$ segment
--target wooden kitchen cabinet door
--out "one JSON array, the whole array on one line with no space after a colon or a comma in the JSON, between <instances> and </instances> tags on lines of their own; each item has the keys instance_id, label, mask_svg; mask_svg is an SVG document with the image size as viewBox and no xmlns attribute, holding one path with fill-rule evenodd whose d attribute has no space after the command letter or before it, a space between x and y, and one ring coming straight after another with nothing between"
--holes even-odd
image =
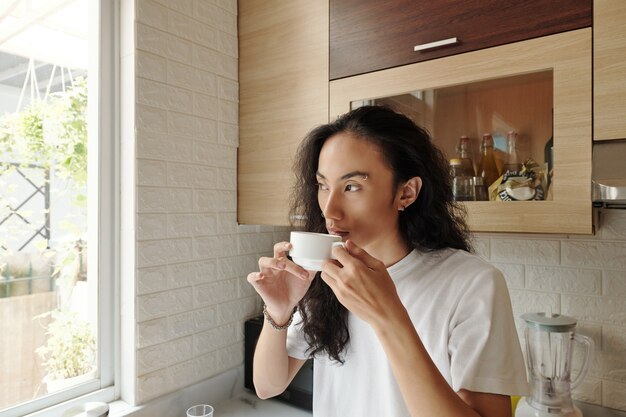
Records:
<instances>
[{"instance_id":1,"label":"wooden kitchen cabinet door","mask_svg":"<svg viewBox=\"0 0 626 417\"><path fill-rule=\"evenodd\" d=\"M622 139L626 137L626 1L620 0L594 0L594 7L593 39L594 49L594 140Z\"/></svg>"},{"instance_id":2,"label":"wooden kitchen cabinet door","mask_svg":"<svg viewBox=\"0 0 626 417\"><path fill-rule=\"evenodd\" d=\"M405 0L330 0L330 80L481 49L591 26L592 20L592 0L447 0L427 1ZM450 41L454 38L458 39L456 43L415 52L413 47L439 41ZM614 3L624 3L619 0L613 0Z\"/></svg>"},{"instance_id":3,"label":"wooden kitchen cabinet door","mask_svg":"<svg viewBox=\"0 0 626 417\"><path fill-rule=\"evenodd\" d=\"M328 1L320 0L311 1L303 0L245 0L239 2L239 74L240 104L239 111L240 131L238 155L238 223L245 224L288 225L288 199L292 182L292 157L305 134L315 126L328 122Z\"/></svg>"},{"instance_id":4,"label":"wooden kitchen cabinet door","mask_svg":"<svg viewBox=\"0 0 626 417\"><path fill-rule=\"evenodd\" d=\"M451 158L460 134L469 133L477 139L483 132L506 132L508 126L519 128L520 138L524 134L531 143L531 156L541 164L544 147L551 131L553 135L554 174L551 184L551 198L543 201L469 201L461 203L466 207L468 225L473 232L592 234L591 174L592 130L592 50L591 27L529 40L359 75L330 81L330 119L362 104L378 104L379 100L396 100L414 112L402 111L432 133L434 143ZM473 133L458 129L474 129Z\"/></svg>"}]
</instances>

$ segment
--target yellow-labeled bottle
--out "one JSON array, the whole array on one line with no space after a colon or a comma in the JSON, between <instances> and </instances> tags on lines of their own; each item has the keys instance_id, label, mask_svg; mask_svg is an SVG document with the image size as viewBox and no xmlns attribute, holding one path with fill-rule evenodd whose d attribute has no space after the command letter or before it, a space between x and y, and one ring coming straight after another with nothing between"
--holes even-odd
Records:
<instances>
[{"instance_id":1,"label":"yellow-labeled bottle","mask_svg":"<svg viewBox=\"0 0 626 417\"><path fill-rule=\"evenodd\" d=\"M494 141L492 135L489 133L485 133L482 138L481 149L482 156L479 167L478 175L484 178L486 187L488 188L500 177L500 173L496 164L494 149Z\"/></svg>"}]
</instances>

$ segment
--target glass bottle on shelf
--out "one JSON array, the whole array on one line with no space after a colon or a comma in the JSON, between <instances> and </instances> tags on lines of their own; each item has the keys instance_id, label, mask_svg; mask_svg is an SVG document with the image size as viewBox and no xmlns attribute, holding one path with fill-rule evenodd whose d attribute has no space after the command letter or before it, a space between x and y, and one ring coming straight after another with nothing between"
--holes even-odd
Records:
<instances>
[{"instance_id":1,"label":"glass bottle on shelf","mask_svg":"<svg viewBox=\"0 0 626 417\"><path fill-rule=\"evenodd\" d=\"M464 135L460 137L456 150L459 160L460 158L461 171L463 175L471 177L475 176L475 170L473 161L472 156L470 139Z\"/></svg>"},{"instance_id":2,"label":"glass bottle on shelf","mask_svg":"<svg viewBox=\"0 0 626 417\"><path fill-rule=\"evenodd\" d=\"M517 147L517 140L518 134L514 131L509 131L507 135L507 152L504 165L502 171L504 173L509 172L511 173L516 172L520 172L522 168L522 164L519 158Z\"/></svg>"},{"instance_id":3,"label":"glass bottle on shelf","mask_svg":"<svg viewBox=\"0 0 626 417\"><path fill-rule=\"evenodd\" d=\"M458 158L450 159L450 170L451 176L453 197L455 201L470 201L474 199L474 190L472 176L465 175L461 166L461 160Z\"/></svg>"},{"instance_id":4,"label":"glass bottle on shelf","mask_svg":"<svg viewBox=\"0 0 626 417\"><path fill-rule=\"evenodd\" d=\"M549 187L551 183L553 172L553 137L552 135L545 145L544 150L544 157L546 169L547 185Z\"/></svg>"},{"instance_id":5,"label":"glass bottle on shelf","mask_svg":"<svg viewBox=\"0 0 626 417\"><path fill-rule=\"evenodd\" d=\"M474 176L472 180L473 180L474 192L474 201L485 201L489 200L488 195L488 191L485 185L483 177L478 176Z\"/></svg>"},{"instance_id":6,"label":"glass bottle on shelf","mask_svg":"<svg viewBox=\"0 0 626 417\"><path fill-rule=\"evenodd\" d=\"M453 178L457 176L460 172L460 167L461 163L460 159L456 158L453 158L449 160L449 166L451 178Z\"/></svg>"},{"instance_id":7,"label":"glass bottle on shelf","mask_svg":"<svg viewBox=\"0 0 626 417\"><path fill-rule=\"evenodd\" d=\"M492 135L488 133L484 133L482 138L481 147L482 158L481 159L477 175L483 177L486 187L488 188L499 178L500 174L496 162L494 150L494 141Z\"/></svg>"}]
</instances>

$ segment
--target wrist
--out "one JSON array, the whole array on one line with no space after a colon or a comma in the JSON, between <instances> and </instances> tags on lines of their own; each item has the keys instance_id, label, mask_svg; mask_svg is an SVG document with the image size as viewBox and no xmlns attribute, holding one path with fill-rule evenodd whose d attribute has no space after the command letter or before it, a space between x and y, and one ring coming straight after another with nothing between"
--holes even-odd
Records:
<instances>
[{"instance_id":1,"label":"wrist","mask_svg":"<svg viewBox=\"0 0 626 417\"><path fill-rule=\"evenodd\" d=\"M294 306L275 306L271 304L267 304L263 303L263 312L264 316L268 315L272 318L275 323L279 324L283 324L287 322L292 315L294 310Z\"/></svg>"},{"instance_id":2,"label":"wrist","mask_svg":"<svg viewBox=\"0 0 626 417\"><path fill-rule=\"evenodd\" d=\"M290 311L286 313L280 314L275 314L269 310L265 304L263 306L263 313L265 321L272 326L275 330L282 331L287 329L292 322L295 313L297 309L297 306Z\"/></svg>"},{"instance_id":3,"label":"wrist","mask_svg":"<svg viewBox=\"0 0 626 417\"><path fill-rule=\"evenodd\" d=\"M406 309L402 305L398 308L392 308L386 311L384 315L379 317L370 324L373 329L381 338L391 333L393 333L405 327L413 328L413 323Z\"/></svg>"}]
</instances>

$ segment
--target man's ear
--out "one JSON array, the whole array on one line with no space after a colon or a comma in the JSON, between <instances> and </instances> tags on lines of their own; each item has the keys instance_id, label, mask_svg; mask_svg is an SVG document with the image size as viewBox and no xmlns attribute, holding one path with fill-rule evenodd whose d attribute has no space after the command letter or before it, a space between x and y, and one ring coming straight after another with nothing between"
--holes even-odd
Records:
<instances>
[{"instance_id":1,"label":"man's ear","mask_svg":"<svg viewBox=\"0 0 626 417\"><path fill-rule=\"evenodd\" d=\"M406 182L402 185L400 187L398 191L398 210L403 211L414 202L417 198L421 189L422 181L420 177L413 177Z\"/></svg>"}]
</instances>

